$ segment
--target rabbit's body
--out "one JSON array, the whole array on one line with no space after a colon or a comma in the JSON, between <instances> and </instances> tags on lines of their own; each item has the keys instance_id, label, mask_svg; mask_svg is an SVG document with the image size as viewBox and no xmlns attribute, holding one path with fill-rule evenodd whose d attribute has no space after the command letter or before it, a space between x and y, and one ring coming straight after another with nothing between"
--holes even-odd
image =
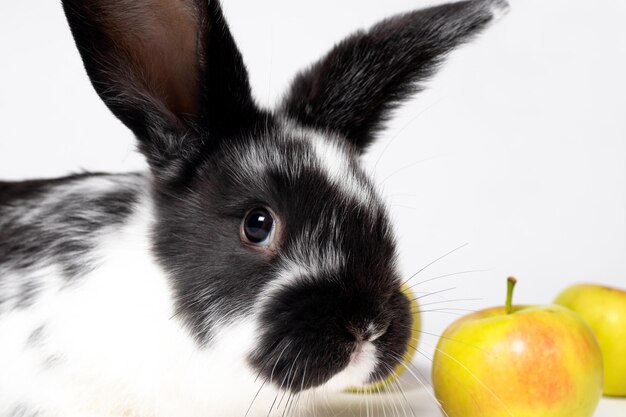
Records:
<instances>
[{"instance_id":1,"label":"rabbit's body","mask_svg":"<svg viewBox=\"0 0 626 417\"><path fill-rule=\"evenodd\" d=\"M251 324L221 328L219 349L200 348L176 315L174 298L167 276L152 254L150 238L154 218L148 174L135 175L81 175L64 179L0 185L0 255L0 292L3 296L0 305L0 415L11 417L37 417L42 410L52 410L52 415L66 417L92 415L203 416L245 411L254 394L254 375L241 359L254 342ZM273 391L270 387L260 400Z\"/></svg>"},{"instance_id":2,"label":"rabbit's body","mask_svg":"<svg viewBox=\"0 0 626 417\"><path fill-rule=\"evenodd\" d=\"M397 269L395 239L385 206L359 160L394 107L418 89L451 49L469 39L506 8L505 0L474 0L439 6L390 18L341 42L323 59L298 75L283 102L273 112L259 107L251 96L246 69L216 0L63 0L63 6L91 82L111 111L134 132L151 169L148 173L119 175L87 174L52 180L0 184L0 417L80 417L103 416L166 417L269 415L272 409L280 415L311 403L295 400L312 392L366 385L389 377L412 342L410 302Z\"/></svg>"}]
</instances>

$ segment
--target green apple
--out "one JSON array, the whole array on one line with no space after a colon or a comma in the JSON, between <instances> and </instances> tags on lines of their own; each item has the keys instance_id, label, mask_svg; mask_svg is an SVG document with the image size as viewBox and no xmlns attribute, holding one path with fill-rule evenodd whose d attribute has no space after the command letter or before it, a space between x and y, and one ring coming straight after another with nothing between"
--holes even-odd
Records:
<instances>
[{"instance_id":1,"label":"green apple","mask_svg":"<svg viewBox=\"0 0 626 417\"><path fill-rule=\"evenodd\" d=\"M577 314L559 305L537 306L512 306L512 294L515 280L509 277L506 306L496 307L470 314L455 321L440 338L433 361L433 387L445 413L451 417L591 417L602 395L603 369L601 352L595 337L588 325Z\"/></svg>"},{"instance_id":2,"label":"green apple","mask_svg":"<svg viewBox=\"0 0 626 417\"><path fill-rule=\"evenodd\" d=\"M568 307L577 313L589 324L597 338L603 355L605 372L604 389L604 394L611 396L626 396L626 291L599 285L583 284L569 287L556 298L555 303Z\"/></svg>"}]
</instances>

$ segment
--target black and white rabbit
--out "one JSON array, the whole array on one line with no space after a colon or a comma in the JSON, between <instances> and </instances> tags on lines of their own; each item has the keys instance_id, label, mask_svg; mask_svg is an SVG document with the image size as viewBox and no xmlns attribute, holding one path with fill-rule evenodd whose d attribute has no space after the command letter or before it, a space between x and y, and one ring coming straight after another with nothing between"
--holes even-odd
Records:
<instances>
[{"instance_id":1,"label":"black and white rabbit","mask_svg":"<svg viewBox=\"0 0 626 417\"><path fill-rule=\"evenodd\" d=\"M0 417L64 417L109 416L170 417L267 415L278 393L306 393L362 385L385 378L406 351L410 336L409 300L401 291L393 232L383 203L359 161L393 108L421 88L420 83L431 75L446 54L475 35L508 7L504 0L472 0L438 6L393 17L341 41L327 55L296 78L281 104L274 110L261 109L253 99L243 62L216 0L63 0L63 6L88 74L95 89L113 113L134 132L151 172L125 175L83 174L58 179L0 183Z\"/></svg>"}]
</instances>

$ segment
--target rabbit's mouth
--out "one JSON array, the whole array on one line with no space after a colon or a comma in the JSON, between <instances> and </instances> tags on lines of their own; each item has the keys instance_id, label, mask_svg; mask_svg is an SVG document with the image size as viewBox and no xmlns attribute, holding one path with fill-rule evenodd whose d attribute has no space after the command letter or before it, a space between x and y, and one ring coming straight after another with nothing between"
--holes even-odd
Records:
<instances>
[{"instance_id":1,"label":"rabbit's mouth","mask_svg":"<svg viewBox=\"0 0 626 417\"><path fill-rule=\"evenodd\" d=\"M377 367L379 354L378 349L372 341L359 341L355 343L354 350L351 355L347 367L329 379L324 385L331 391L338 391L343 390L349 387L359 387L368 383L372 374Z\"/></svg>"},{"instance_id":2,"label":"rabbit's mouth","mask_svg":"<svg viewBox=\"0 0 626 417\"><path fill-rule=\"evenodd\" d=\"M258 345L247 359L260 376L281 390L297 392L321 386L338 391L348 388L364 386L386 378L398 364L407 350L410 339L411 318L408 297L397 288L385 294L375 293L356 286L349 286L332 281L300 283L282 290L274 295L260 316L261 333Z\"/></svg>"}]
</instances>

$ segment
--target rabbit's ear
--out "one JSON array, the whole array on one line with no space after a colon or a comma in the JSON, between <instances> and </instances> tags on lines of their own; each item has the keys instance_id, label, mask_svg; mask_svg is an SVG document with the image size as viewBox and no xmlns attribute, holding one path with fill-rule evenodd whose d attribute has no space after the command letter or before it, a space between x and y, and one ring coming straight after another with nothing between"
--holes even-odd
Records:
<instances>
[{"instance_id":1,"label":"rabbit's ear","mask_svg":"<svg viewBox=\"0 0 626 417\"><path fill-rule=\"evenodd\" d=\"M179 169L208 148L215 147L220 139L242 129L246 129L259 120L259 110L252 99L246 68L226 23L217 0L63 0L64 9L86 69L94 87L111 111L137 135L142 150L156 175L165 175L167 171Z\"/></svg>"},{"instance_id":2,"label":"rabbit's ear","mask_svg":"<svg viewBox=\"0 0 626 417\"><path fill-rule=\"evenodd\" d=\"M381 22L366 32L356 33L335 46L325 57L297 76L281 108L282 113L306 126L338 132L363 151L373 140L392 110L411 95L422 88L421 82L431 76L447 53L457 46L469 40L496 17L509 9L505 0L471 0L433 7L394 17Z\"/></svg>"}]
</instances>

